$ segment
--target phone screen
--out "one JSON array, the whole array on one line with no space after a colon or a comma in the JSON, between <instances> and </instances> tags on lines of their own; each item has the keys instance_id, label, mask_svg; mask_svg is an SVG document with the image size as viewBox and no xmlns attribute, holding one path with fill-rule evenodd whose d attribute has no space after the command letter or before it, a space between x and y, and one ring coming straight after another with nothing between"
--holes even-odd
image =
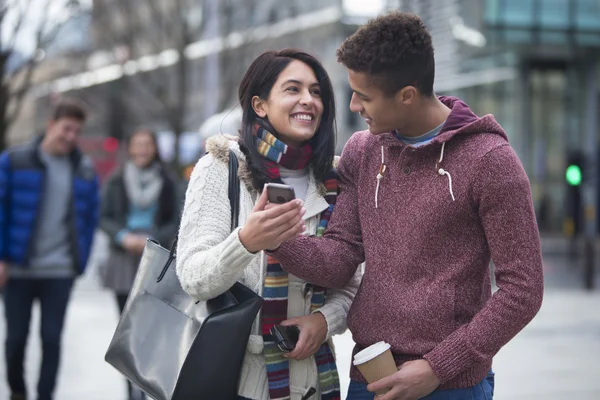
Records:
<instances>
[{"instance_id":1,"label":"phone screen","mask_svg":"<svg viewBox=\"0 0 600 400\"><path fill-rule=\"evenodd\" d=\"M297 342L299 338L300 331L299 331L298 327L294 326L278 326L284 338L295 345Z\"/></svg>"},{"instance_id":2,"label":"phone screen","mask_svg":"<svg viewBox=\"0 0 600 400\"><path fill-rule=\"evenodd\" d=\"M287 202L291 201L295 199L295 192L292 186L272 183L266 184L267 196L270 203L283 204Z\"/></svg>"},{"instance_id":3,"label":"phone screen","mask_svg":"<svg viewBox=\"0 0 600 400\"><path fill-rule=\"evenodd\" d=\"M274 337L276 343L280 350L284 352L290 352L294 349L299 338L300 332L299 328L295 326L288 326L276 325L271 328L271 333Z\"/></svg>"}]
</instances>

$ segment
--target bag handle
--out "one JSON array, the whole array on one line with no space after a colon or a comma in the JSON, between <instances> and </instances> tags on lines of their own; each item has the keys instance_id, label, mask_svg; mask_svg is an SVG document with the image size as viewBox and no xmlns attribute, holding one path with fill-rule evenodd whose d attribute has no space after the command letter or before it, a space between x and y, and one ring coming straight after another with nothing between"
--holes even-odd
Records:
<instances>
[{"instance_id":1,"label":"bag handle","mask_svg":"<svg viewBox=\"0 0 600 400\"><path fill-rule=\"evenodd\" d=\"M231 213L231 231L235 230L238 226L239 220L239 208L240 186L238 175L239 162L237 157L234 151L230 149L229 152L229 178L228 195L230 203Z\"/></svg>"},{"instance_id":2,"label":"bag handle","mask_svg":"<svg viewBox=\"0 0 600 400\"><path fill-rule=\"evenodd\" d=\"M239 207L240 185L238 175L239 162L237 156L233 150L229 149L229 161L228 194L231 211L231 232L237 228L239 221ZM169 260L174 260L178 241L178 234L170 247Z\"/></svg>"}]
</instances>

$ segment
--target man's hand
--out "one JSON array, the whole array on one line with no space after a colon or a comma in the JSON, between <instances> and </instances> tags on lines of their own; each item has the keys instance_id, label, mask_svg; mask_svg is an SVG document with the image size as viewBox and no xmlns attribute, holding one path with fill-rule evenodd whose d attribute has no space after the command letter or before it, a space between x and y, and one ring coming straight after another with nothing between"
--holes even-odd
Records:
<instances>
[{"instance_id":1,"label":"man's hand","mask_svg":"<svg viewBox=\"0 0 600 400\"><path fill-rule=\"evenodd\" d=\"M431 393L439 386L440 382L427 360L417 360L415 361L409 361L402 364L397 373L370 384L367 388L369 391L374 392L379 389L390 388L390 391L383 395L377 397L377 400L416 400L426 396Z\"/></svg>"},{"instance_id":2,"label":"man's hand","mask_svg":"<svg viewBox=\"0 0 600 400\"><path fill-rule=\"evenodd\" d=\"M282 322L282 325L286 326L295 325L300 329L300 334L299 339L293 351L283 355L287 358L298 360L302 360L314 355L325 341L327 337L327 323L324 315L319 312L315 312L315 313L305 316L290 319Z\"/></svg>"},{"instance_id":3,"label":"man's hand","mask_svg":"<svg viewBox=\"0 0 600 400\"><path fill-rule=\"evenodd\" d=\"M0 262L0 288L5 286L8 280L9 274L8 267L7 263L3 262Z\"/></svg>"},{"instance_id":4,"label":"man's hand","mask_svg":"<svg viewBox=\"0 0 600 400\"><path fill-rule=\"evenodd\" d=\"M266 209L268 201L265 189L261 195L256 205L239 233L240 240L244 246L249 252L254 253L267 249L272 250L276 249L284 242L297 237L304 232L305 226L302 217L305 213L300 200L294 200L287 203Z\"/></svg>"}]
</instances>

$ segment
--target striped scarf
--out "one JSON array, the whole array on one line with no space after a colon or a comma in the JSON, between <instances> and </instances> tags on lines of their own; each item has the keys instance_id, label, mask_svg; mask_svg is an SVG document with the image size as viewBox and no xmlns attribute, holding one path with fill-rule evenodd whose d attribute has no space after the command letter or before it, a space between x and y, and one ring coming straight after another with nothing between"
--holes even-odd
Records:
<instances>
[{"instance_id":1,"label":"striped scarf","mask_svg":"<svg viewBox=\"0 0 600 400\"><path fill-rule=\"evenodd\" d=\"M292 170L300 170L305 168L308 164L312 155L312 148L308 144L298 148L291 147L285 144L264 128L258 124L254 124L253 131L256 138L258 152L266 159L265 162L269 176L273 181L280 182L280 175L279 166Z\"/></svg>"},{"instance_id":2,"label":"striped scarf","mask_svg":"<svg viewBox=\"0 0 600 400\"><path fill-rule=\"evenodd\" d=\"M283 357L283 353L278 348L270 332L272 327L279 324L287 318L288 300L288 274L282 268L280 263L273 256L268 256L267 273L264 286L263 296L265 300L262 309L262 333L264 341L264 353L266 361L270 400L290 400L289 360ZM301 169L308 165L312 152L311 147L307 145L299 149L287 146L262 127L255 125L255 133L259 153L268 160L267 166L270 178L280 182L279 165L289 169ZM326 341L319 349L315 355L315 361L318 369L321 400L340 400L339 380L334 355L329 345ZM326 192L325 198L329 204L328 208L322 212L317 232L318 237L322 236L326 228L334 208L338 190L336 173L333 169L324 181ZM311 313L323 306L326 295L326 288L314 286L311 301Z\"/></svg>"}]
</instances>

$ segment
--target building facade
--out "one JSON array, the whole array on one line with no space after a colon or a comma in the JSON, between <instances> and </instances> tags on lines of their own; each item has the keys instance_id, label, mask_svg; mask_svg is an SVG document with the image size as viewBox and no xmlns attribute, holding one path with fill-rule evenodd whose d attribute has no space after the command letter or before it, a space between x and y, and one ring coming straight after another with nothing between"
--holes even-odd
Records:
<instances>
[{"instance_id":1,"label":"building facade","mask_svg":"<svg viewBox=\"0 0 600 400\"><path fill-rule=\"evenodd\" d=\"M568 193L564 177L568 153L576 151L587 153L598 148L598 81L600 77L597 54L600 47L600 2L595 0L373 0L369 2L346 0L261 1L253 0L176 0L195 29L184 52L189 72L185 102L185 130L194 131L212 115L237 105L237 87L249 63L263 51L288 47L303 48L319 57L330 74L336 92L339 152L353 132L365 128L364 120L348 110L351 94L345 69L336 60L335 51L342 41L371 17L391 9L413 12L421 16L431 32L436 54L436 93L459 95L480 115L492 113L505 129L530 178L540 227L545 232L561 232L565 222L570 216L566 206ZM128 124L127 115L113 115L119 109L124 86L132 99L137 120L161 130L169 129L160 113L147 106L151 101L134 84L135 80L145 75L177 76L173 47L176 43L166 38L161 48L140 43L128 52L127 63L113 59L85 71L50 82L38 89L39 98L58 93L69 93L85 96L94 93L91 98L98 117L89 129L105 136ZM96 45L113 55L117 54L99 39L105 26L95 18ZM158 79L170 94L177 94L176 80ZM129 0L129 12L138 13L139 4L153 0ZM159 27L148 17L150 27L160 31ZM95 0L95 4L108 3L113 0Z\"/></svg>"},{"instance_id":2,"label":"building facade","mask_svg":"<svg viewBox=\"0 0 600 400\"><path fill-rule=\"evenodd\" d=\"M600 64L598 56L600 48L600 3L596 0L465 0L458 1L465 26L483 34L485 45L478 47L462 42L459 48L460 58L457 63L460 73L473 77L488 77L470 85L468 80L453 87L443 88L464 98L478 114L493 113L506 130L530 178L538 222L542 232L573 233L573 225L582 226L580 209L586 204L588 213L593 213L597 207L598 173L597 158L599 133L598 129ZM565 171L573 154L581 154L584 160L586 184L595 193L588 193L596 199L577 204L565 179Z\"/></svg>"}]
</instances>

